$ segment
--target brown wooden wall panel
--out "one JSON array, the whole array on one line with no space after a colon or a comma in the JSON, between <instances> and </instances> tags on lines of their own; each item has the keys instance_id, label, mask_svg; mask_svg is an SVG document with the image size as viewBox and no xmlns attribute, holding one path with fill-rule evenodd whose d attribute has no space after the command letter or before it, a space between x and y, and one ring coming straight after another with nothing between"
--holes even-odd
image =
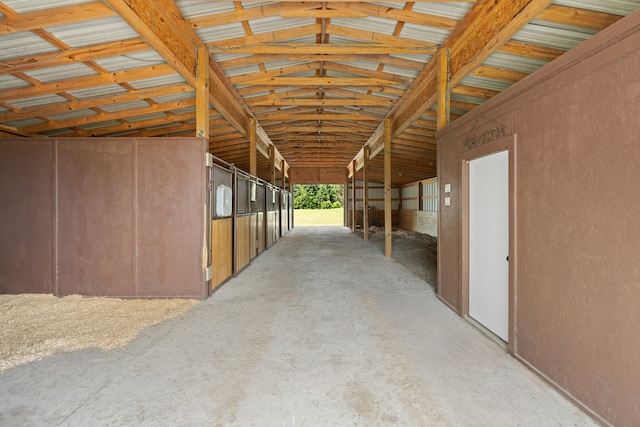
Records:
<instances>
[{"instance_id":1,"label":"brown wooden wall panel","mask_svg":"<svg viewBox=\"0 0 640 427\"><path fill-rule=\"evenodd\" d=\"M236 258L236 272L240 271L248 265L251 259L251 250L254 245L251 240L255 241L255 235L251 235L252 227L252 223L256 224L254 215L245 215L237 218L237 236L236 249L237 253Z\"/></svg>"},{"instance_id":2,"label":"brown wooden wall panel","mask_svg":"<svg viewBox=\"0 0 640 427\"><path fill-rule=\"evenodd\" d=\"M233 222L232 218L225 218L223 219L213 220L211 229L212 235L212 251L213 255L212 266L212 273L211 290L213 290L225 281L232 276L233 248L232 238L233 230Z\"/></svg>"},{"instance_id":3,"label":"brown wooden wall panel","mask_svg":"<svg viewBox=\"0 0 640 427\"><path fill-rule=\"evenodd\" d=\"M80 294L85 295L131 297L207 297L202 256L204 241L205 170L204 161L207 145L204 139L168 139L84 138L50 139L17 139L18 146L6 139L0 143L1 195L6 192L10 205L4 217L8 228L2 228L3 238L0 244L1 262L7 262L14 267L3 269L0 284L4 293L40 292L58 295Z\"/></svg>"},{"instance_id":4,"label":"brown wooden wall panel","mask_svg":"<svg viewBox=\"0 0 640 427\"><path fill-rule=\"evenodd\" d=\"M206 147L199 139L171 140L146 139L137 141L137 181L136 201L137 211L137 259L136 296L194 297L205 298L206 290L204 286L202 252L205 236L204 217L205 183L205 159Z\"/></svg>"},{"instance_id":5,"label":"brown wooden wall panel","mask_svg":"<svg viewBox=\"0 0 640 427\"><path fill-rule=\"evenodd\" d=\"M56 164L58 197L57 202L57 258L58 280L53 292L58 295L79 294L83 295L134 296L134 250L133 191L132 184L134 180L133 147L130 140L63 139L57 141Z\"/></svg>"},{"instance_id":6,"label":"brown wooden wall panel","mask_svg":"<svg viewBox=\"0 0 640 427\"><path fill-rule=\"evenodd\" d=\"M630 15L445 128L438 136L439 185L451 184L450 207L440 201L439 286L441 295L454 309L463 310L465 286L460 262L463 251L463 162L491 150L504 149L503 140L509 141L517 184L514 188L515 205L512 220L510 264L514 272L511 341L514 354L601 418L606 425L637 425L640 393L640 285L640 229L636 215L640 210L640 193L637 188L640 177L638 139L640 132L640 79L640 11ZM509 136L492 141L492 134Z\"/></svg>"},{"instance_id":7,"label":"brown wooden wall panel","mask_svg":"<svg viewBox=\"0 0 640 427\"><path fill-rule=\"evenodd\" d=\"M53 293L53 287L53 141L49 140L41 142L21 138L17 139L0 139L0 293Z\"/></svg>"}]
</instances>

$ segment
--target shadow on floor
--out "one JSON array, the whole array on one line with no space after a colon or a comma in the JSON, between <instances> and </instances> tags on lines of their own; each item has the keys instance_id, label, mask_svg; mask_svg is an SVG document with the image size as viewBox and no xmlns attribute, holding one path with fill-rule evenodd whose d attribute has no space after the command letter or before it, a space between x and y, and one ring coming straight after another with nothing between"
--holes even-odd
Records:
<instances>
[{"instance_id":1,"label":"shadow on floor","mask_svg":"<svg viewBox=\"0 0 640 427\"><path fill-rule=\"evenodd\" d=\"M394 229L392 233L392 258L426 282L435 290L437 282L437 238L432 236L411 231L399 229ZM384 252L384 227L371 226L369 230L369 241ZM361 228L356 231L361 238L365 233Z\"/></svg>"}]
</instances>

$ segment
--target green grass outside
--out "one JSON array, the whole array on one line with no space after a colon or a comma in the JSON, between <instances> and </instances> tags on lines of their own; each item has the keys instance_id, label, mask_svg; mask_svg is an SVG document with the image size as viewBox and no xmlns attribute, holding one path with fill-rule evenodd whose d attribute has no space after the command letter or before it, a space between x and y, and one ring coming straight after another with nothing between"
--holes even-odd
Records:
<instances>
[{"instance_id":1,"label":"green grass outside","mask_svg":"<svg viewBox=\"0 0 640 427\"><path fill-rule=\"evenodd\" d=\"M343 226L344 220L344 213L343 208L339 208L335 209L294 209L294 222L295 226L319 226L323 225L338 226Z\"/></svg>"}]
</instances>

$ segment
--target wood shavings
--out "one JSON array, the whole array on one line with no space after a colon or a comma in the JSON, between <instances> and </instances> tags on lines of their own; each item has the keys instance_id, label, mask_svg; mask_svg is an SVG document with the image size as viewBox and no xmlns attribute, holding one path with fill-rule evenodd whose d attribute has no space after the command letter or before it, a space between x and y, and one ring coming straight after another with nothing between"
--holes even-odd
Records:
<instances>
[{"instance_id":1,"label":"wood shavings","mask_svg":"<svg viewBox=\"0 0 640 427\"><path fill-rule=\"evenodd\" d=\"M106 351L125 346L147 327L185 314L199 302L191 299L125 299L94 297L84 297L76 295L60 298L50 295L22 294L20 295L0 295L0 372L13 367L41 359L62 352L68 352L91 348L99 348Z\"/></svg>"}]
</instances>

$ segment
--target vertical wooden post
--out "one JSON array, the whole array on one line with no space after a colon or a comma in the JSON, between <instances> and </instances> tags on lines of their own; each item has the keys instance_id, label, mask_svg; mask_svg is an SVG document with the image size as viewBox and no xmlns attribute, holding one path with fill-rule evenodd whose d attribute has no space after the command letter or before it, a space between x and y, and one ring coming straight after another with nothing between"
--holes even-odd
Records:
<instances>
[{"instance_id":1,"label":"vertical wooden post","mask_svg":"<svg viewBox=\"0 0 640 427\"><path fill-rule=\"evenodd\" d=\"M356 162L354 159L352 162L352 231L355 232L356 230L356 174Z\"/></svg>"},{"instance_id":2,"label":"vertical wooden post","mask_svg":"<svg viewBox=\"0 0 640 427\"><path fill-rule=\"evenodd\" d=\"M348 215L350 199L349 192L348 193L349 185L349 178L348 167L345 171L344 191L343 194L343 226L348 228Z\"/></svg>"},{"instance_id":3,"label":"vertical wooden post","mask_svg":"<svg viewBox=\"0 0 640 427\"><path fill-rule=\"evenodd\" d=\"M209 53L207 49L203 47L199 47L197 54L197 71L196 94L196 135L199 137L203 137L209 139L209 65Z\"/></svg>"},{"instance_id":4,"label":"vertical wooden post","mask_svg":"<svg viewBox=\"0 0 640 427\"><path fill-rule=\"evenodd\" d=\"M424 210L423 207L423 198L424 186L423 181L419 181L417 185L418 189L418 211L420 211Z\"/></svg>"},{"instance_id":5,"label":"vertical wooden post","mask_svg":"<svg viewBox=\"0 0 640 427\"><path fill-rule=\"evenodd\" d=\"M389 258L392 256L392 222L391 199L391 124L390 119L385 119L384 124L384 177L385 199L385 256Z\"/></svg>"},{"instance_id":6,"label":"vertical wooden post","mask_svg":"<svg viewBox=\"0 0 640 427\"><path fill-rule=\"evenodd\" d=\"M270 144L269 149L270 168L271 184L275 186L276 185L276 181L275 154L275 146Z\"/></svg>"},{"instance_id":7,"label":"vertical wooden post","mask_svg":"<svg viewBox=\"0 0 640 427\"><path fill-rule=\"evenodd\" d=\"M285 163L284 158L281 162L281 178L282 178L281 182L281 186L283 190L286 190L286 176L285 171L286 173L285 167Z\"/></svg>"},{"instance_id":8,"label":"vertical wooden post","mask_svg":"<svg viewBox=\"0 0 640 427\"><path fill-rule=\"evenodd\" d=\"M450 121L450 57L448 48L440 48L438 51L438 71L437 75L438 97L437 103L438 107L437 112L437 129L439 130L445 127Z\"/></svg>"},{"instance_id":9,"label":"vertical wooden post","mask_svg":"<svg viewBox=\"0 0 640 427\"><path fill-rule=\"evenodd\" d=\"M249 154L250 166L249 171L252 176L257 176L257 152L256 141L257 137L256 128L256 118L250 118L249 125L249 136L250 150Z\"/></svg>"},{"instance_id":10,"label":"vertical wooden post","mask_svg":"<svg viewBox=\"0 0 640 427\"><path fill-rule=\"evenodd\" d=\"M369 225L368 204L368 166L369 156L370 150L368 144L363 147L364 154L363 157L363 221L364 241L369 239Z\"/></svg>"}]
</instances>

